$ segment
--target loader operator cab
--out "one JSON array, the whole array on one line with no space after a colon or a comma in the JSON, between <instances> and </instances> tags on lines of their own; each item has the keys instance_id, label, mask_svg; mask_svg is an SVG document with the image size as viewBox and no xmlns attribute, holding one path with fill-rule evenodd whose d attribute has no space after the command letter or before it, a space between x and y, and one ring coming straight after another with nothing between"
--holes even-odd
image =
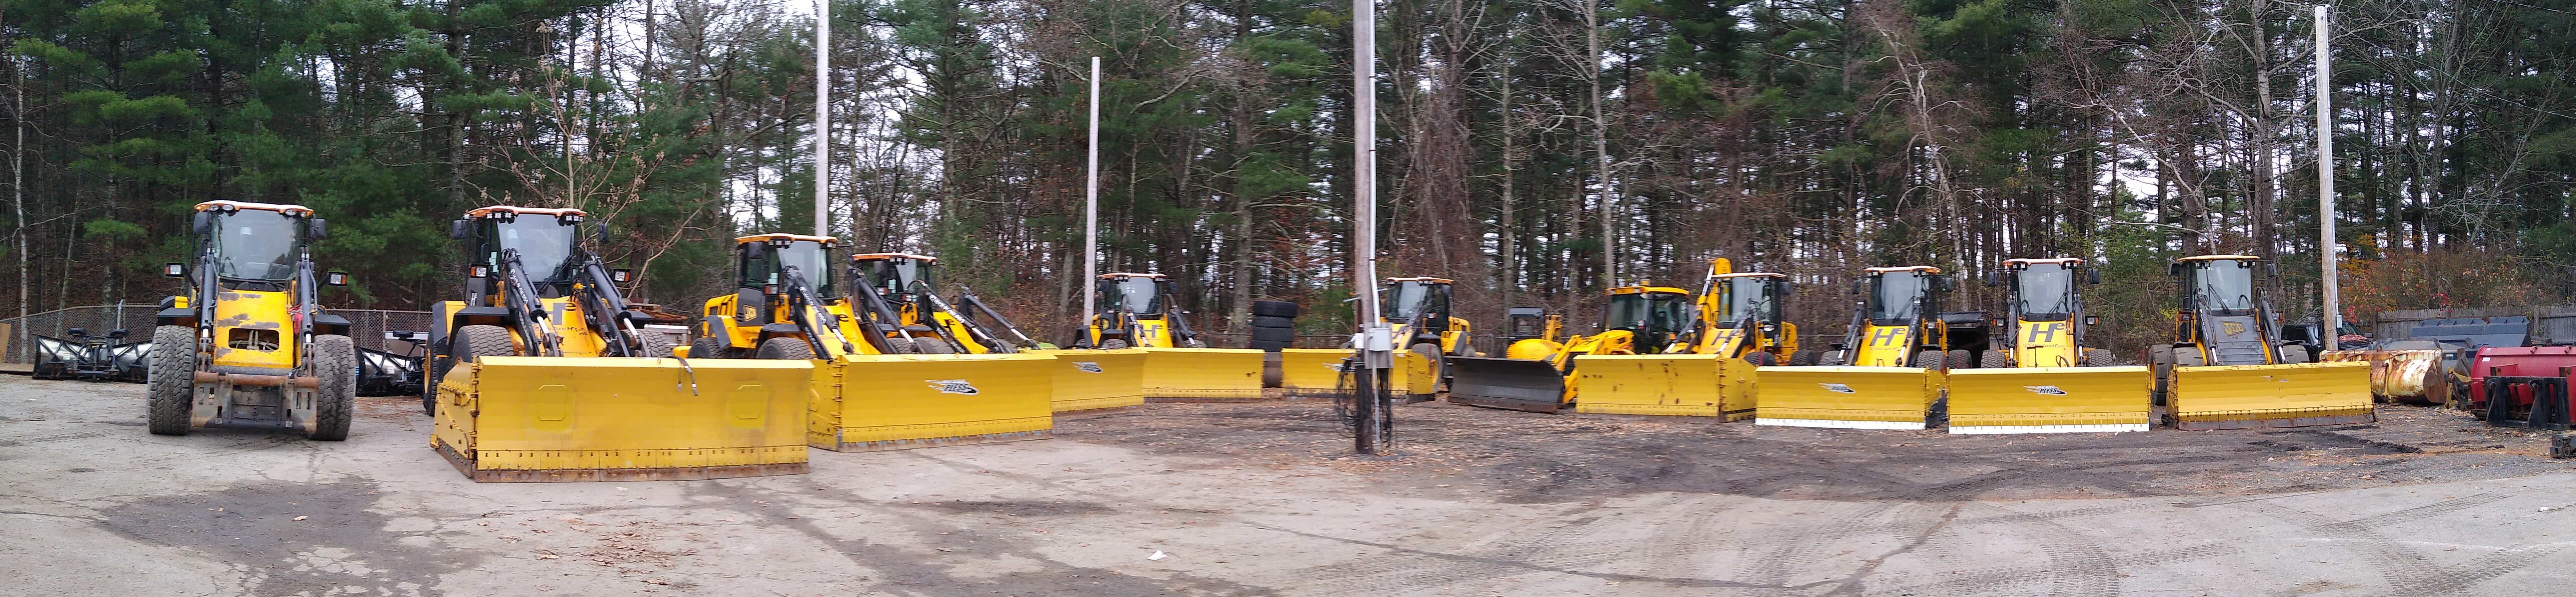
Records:
<instances>
[{"instance_id":1,"label":"loader operator cab","mask_svg":"<svg viewBox=\"0 0 2576 597\"><path fill-rule=\"evenodd\" d=\"M1099 311L1087 330L1084 346L1107 349L1128 348L1205 348L1204 344L1179 315L1170 295L1171 282L1162 273L1105 273L1097 279L1095 288Z\"/></svg>"},{"instance_id":2,"label":"loader operator cab","mask_svg":"<svg viewBox=\"0 0 2576 597\"><path fill-rule=\"evenodd\" d=\"M2251 255L2206 255L2181 258L2169 265L2169 273L2178 279L2182 292L2170 363L2183 366L2293 364L2311 362L2322 344L2314 339L2302 341L2284 341L2281 327L2267 301L2260 296L2258 280L2278 275L2277 265Z\"/></svg>"},{"instance_id":3,"label":"loader operator cab","mask_svg":"<svg viewBox=\"0 0 2576 597\"><path fill-rule=\"evenodd\" d=\"M1967 366L1970 354L1981 347L1983 313L1939 313L1940 295L1955 290L1956 280L1933 266L1870 267L1852 285L1851 294L1862 297L1850 321L1846 339L1821 357L1818 364L1887 367L1914 367L1936 369Z\"/></svg>"},{"instance_id":4,"label":"loader operator cab","mask_svg":"<svg viewBox=\"0 0 2576 597\"><path fill-rule=\"evenodd\" d=\"M691 358L733 358L800 359L825 358L858 352L851 339L855 329L845 298L836 292L842 275L835 259L839 250L837 238L778 233L736 237L737 287L734 292L704 301L697 337L691 341L686 355Z\"/></svg>"},{"instance_id":5,"label":"loader operator cab","mask_svg":"<svg viewBox=\"0 0 2576 597\"><path fill-rule=\"evenodd\" d=\"M855 308L873 314L865 317L871 321L892 322L879 328L890 330L898 345L907 338L924 354L963 354L1011 353L1037 344L973 294L962 289L953 305L938 294L939 266L936 257L904 253L877 253L852 256L861 300ZM988 326L972 316L980 312L994 323Z\"/></svg>"},{"instance_id":6,"label":"loader operator cab","mask_svg":"<svg viewBox=\"0 0 2576 597\"><path fill-rule=\"evenodd\" d=\"M1987 286L2004 286L2010 290L2007 315L1994 321L1996 333L1990 335L1990 349L1978 360L1978 368L2110 366L2110 353L2084 345L2085 328L2098 322L2098 318L2087 315L2077 286L2100 283L2099 271L2087 266L2082 258L2063 257L2009 259L1987 277Z\"/></svg>"},{"instance_id":7,"label":"loader operator cab","mask_svg":"<svg viewBox=\"0 0 2576 597\"><path fill-rule=\"evenodd\" d=\"M1783 303L1794 291L1794 285L1785 274L1766 272L1722 272L1714 259L1697 316L1705 320L1696 326L1703 337L1694 339L1692 352L1742 358L1757 365L1779 365L1785 355L1790 364L1806 365L1815 355L1797 350L1796 325L1785 321Z\"/></svg>"},{"instance_id":8,"label":"loader operator cab","mask_svg":"<svg viewBox=\"0 0 2576 597\"><path fill-rule=\"evenodd\" d=\"M675 341L667 335L642 328L650 317L629 306L617 284L632 282L632 271L607 269L599 258L580 247L585 231L601 231L580 209L498 205L472 209L450 224L449 237L462 241L467 259L463 299L433 304L423 397L424 410L434 414L438 384L455 364L485 356L607 357L659 358L673 356Z\"/></svg>"},{"instance_id":9,"label":"loader operator cab","mask_svg":"<svg viewBox=\"0 0 2576 597\"><path fill-rule=\"evenodd\" d=\"M1474 356L1468 339L1469 323L1452 315L1451 302L1454 280L1428 277L1385 278L1380 288L1382 304L1386 306L1382 321L1392 324L1396 345L1422 354L1436 364L1443 355Z\"/></svg>"},{"instance_id":10,"label":"loader operator cab","mask_svg":"<svg viewBox=\"0 0 2576 597\"><path fill-rule=\"evenodd\" d=\"M1630 286L1612 289L1601 327L1602 331L1625 330L1634 336L1633 344L1641 352L1655 352L1670 345L1687 329L1690 322L1691 294L1680 288L1645 286Z\"/></svg>"}]
</instances>

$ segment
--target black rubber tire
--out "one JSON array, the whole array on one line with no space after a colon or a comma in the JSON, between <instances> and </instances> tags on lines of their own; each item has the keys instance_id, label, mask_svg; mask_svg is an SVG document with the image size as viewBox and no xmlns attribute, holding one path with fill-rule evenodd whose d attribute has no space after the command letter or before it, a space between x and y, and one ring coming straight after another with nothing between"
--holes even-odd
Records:
<instances>
[{"instance_id":1,"label":"black rubber tire","mask_svg":"<svg viewBox=\"0 0 2576 597\"><path fill-rule=\"evenodd\" d=\"M2081 353L2081 362L2084 367L2107 367L2116 365L2116 360L2110 351L2100 349L2084 348Z\"/></svg>"},{"instance_id":2,"label":"black rubber tire","mask_svg":"<svg viewBox=\"0 0 2576 597\"><path fill-rule=\"evenodd\" d=\"M1954 370L1972 368L1977 364L1971 359L1969 351L1961 349L1946 351L1944 363L1945 370Z\"/></svg>"},{"instance_id":3,"label":"black rubber tire","mask_svg":"<svg viewBox=\"0 0 2576 597\"><path fill-rule=\"evenodd\" d=\"M347 438L355 406L356 384L356 349L352 339L341 335L314 335L310 349L313 361L311 372L321 380L316 392L315 427L306 439L318 441L341 441Z\"/></svg>"},{"instance_id":4,"label":"black rubber tire","mask_svg":"<svg viewBox=\"0 0 2576 597\"><path fill-rule=\"evenodd\" d=\"M1818 357L1817 364L1823 366L1839 366L1844 365L1846 351L1842 350L1835 350L1825 352Z\"/></svg>"},{"instance_id":5,"label":"black rubber tire","mask_svg":"<svg viewBox=\"0 0 2576 597\"><path fill-rule=\"evenodd\" d=\"M637 341L634 345L640 354L638 356L646 358L669 358L673 356L675 344L670 338L668 334L656 331L637 331Z\"/></svg>"},{"instance_id":6,"label":"black rubber tire","mask_svg":"<svg viewBox=\"0 0 2576 597\"><path fill-rule=\"evenodd\" d=\"M1758 367L1765 366L1776 366L1778 362L1777 356L1769 352L1759 351L1749 352L1743 357L1745 361Z\"/></svg>"},{"instance_id":7,"label":"black rubber tire","mask_svg":"<svg viewBox=\"0 0 2576 597\"><path fill-rule=\"evenodd\" d=\"M701 337L693 339L690 343L689 358L696 359L720 359L731 358L731 347L727 346L725 342L714 337Z\"/></svg>"},{"instance_id":8,"label":"black rubber tire","mask_svg":"<svg viewBox=\"0 0 2576 597\"><path fill-rule=\"evenodd\" d=\"M1993 369L2008 368L2012 367L2009 351L2004 349L1995 349L1985 352L1980 358L1977 368Z\"/></svg>"},{"instance_id":9,"label":"black rubber tire","mask_svg":"<svg viewBox=\"0 0 2576 597\"><path fill-rule=\"evenodd\" d=\"M766 360L809 360L813 358L813 347L802 337L774 337L762 342L757 349L755 358Z\"/></svg>"},{"instance_id":10,"label":"black rubber tire","mask_svg":"<svg viewBox=\"0 0 2576 597\"><path fill-rule=\"evenodd\" d=\"M505 328L491 325L468 325L459 329L455 341L463 343L465 350L458 356L468 362L479 362L479 357L488 356L517 356L519 351L515 344L511 332Z\"/></svg>"},{"instance_id":11,"label":"black rubber tire","mask_svg":"<svg viewBox=\"0 0 2576 597\"><path fill-rule=\"evenodd\" d=\"M1909 364L1919 368L1941 370L1947 370L1947 353L1937 350L1923 350L1915 353Z\"/></svg>"},{"instance_id":12,"label":"black rubber tire","mask_svg":"<svg viewBox=\"0 0 2576 597\"><path fill-rule=\"evenodd\" d=\"M430 357L423 360L423 382L421 399L424 415L435 416L438 393L438 386L448 371L454 367L454 357Z\"/></svg>"},{"instance_id":13,"label":"black rubber tire","mask_svg":"<svg viewBox=\"0 0 2576 597\"><path fill-rule=\"evenodd\" d=\"M1286 342L1273 342L1267 341L1255 340L1250 343L1250 349L1269 351L1274 352L1285 349L1290 348L1290 343Z\"/></svg>"},{"instance_id":14,"label":"black rubber tire","mask_svg":"<svg viewBox=\"0 0 2576 597\"><path fill-rule=\"evenodd\" d=\"M1129 344L1125 340L1113 338L1104 341L1100 343L1100 348L1104 350L1112 350L1129 348Z\"/></svg>"},{"instance_id":15,"label":"black rubber tire","mask_svg":"<svg viewBox=\"0 0 2576 597\"><path fill-rule=\"evenodd\" d=\"M1278 328L1294 328L1294 318L1277 316L1261 315L1254 315L1251 319L1251 325L1257 328L1261 327Z\"/></svg>"},{"instance_id":16,"label":"black rubber tire","mask_svg":"<svg viewBox=\"0 0 2576 597\"><path fill-rule=\"evenodd\" d=\"M184 326L157 326L153 338L152 366L148 382L147 415L149 432L161 435L184 435L189 431L194 389L193 375L197 367L197 341L195 328Z\"/></svg>"},{"instance_id":17,"label":"black rubber tire","mask_svg":"<svg viewBox=\"0 0 2576 597\"><path fill-rule=\"evenodd\" d=\"M1286 318L1293 318L1299 315L1299 307L1297 303L1288 301L1262 300L1251 301L1250 312L1256 316L1262 316Z\"/></svg>"},{"instance_id":18,"label":"black rubber tire","mask_svg":"<svg viewBox=\"0 0 2576 597\"><path fill-rule=\"evenodd\" d=\"M1818 356L1816 351L1803 349L1793 352L1790 356L1788 362L1790 366L1812 366L1816 364Z\"/></svg>"},{"instance_id":19,"label":"black rubber tire","mask_svg":"<svg viewBox=\"0 0 2576 597\"><path fill-rule=\"evenodd\" d=\"M1286 328L1268 328L1256 327L1250 331L1250 340L1257 341L1294 342L1296 334L1295 330Z\"/></svg>"},{"instance_id":20,"label":"black rubber tire","mask_svg":"<svg viewBox=\"0 0 2576 597\"><path fill-rule=\"evenodd\" d=\"M943 338L933 336L929 337L917 337L913 339L917 350L919 354L952 354L956 352L955 347L951 345Z\"/></svg>"},{"instance_id":21,"label":"black rubber tire","mask_svg":"<svg viewBox=\"0 0 2576 597\"><path fill-rule=\"evenodd\" d=\"M889 354L918 354L919 350L914 342L908 337L893 336L887 338Z\"/></svg>"}]
</instances>

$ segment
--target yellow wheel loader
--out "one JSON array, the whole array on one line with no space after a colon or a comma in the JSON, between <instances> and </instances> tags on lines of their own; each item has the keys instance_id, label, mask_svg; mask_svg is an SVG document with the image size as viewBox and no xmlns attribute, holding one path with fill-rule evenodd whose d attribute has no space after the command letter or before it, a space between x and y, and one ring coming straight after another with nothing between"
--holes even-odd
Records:
<instances>
[{"instance_id":1,"label":"yellow wheel loader","mask_svg":"<svg viewBox=\"0 0 2576 597\"><path fill-rule=\"evenodd\" d=\"M1851 293L1861 298L1849 321L1847 338L1819 357L1817 365L1765 368L1760 371L1756 424L1811 427L1877 429L1926 429L1934 420L1944 371L1967 364L1972 353L1987 344L1983 312L1944 313L1939 310L1942 294L1955 289L1955 281L1933 266L1870 267L1852 284Z\"/></svg>"},{"instance_id":2,"label":"yellow wheel loader","mask_svg":"<svg viewBox=\"0 0 2576 597\"><path fill-rule=\"evenodd\" d=\"M1987 279L1988 285L2008 287L2007 315L1997 319L1991 346L1979 359L1977 368L1951 371L1947 379L1949 430L1955 434L1983 434L2146 431L2151 423L2150 370L2140 366L2117 366L2110 351L2086 346L2085 331L2099 319L2087 313L2079 287L2100 283L2099 272L2078 258L2008 259Z\"/></svg>"},{"instance_id":3,"label":"yellow wheel loader","mask_svg":"<svg viewBox=\"0 0 2576 597\"><path fill-rule=\"evenodd\" d=\"M1380 289L1382 302L1389 307L1382 320L1391 325L1396 344L1426 359L1437 371L1445 373L1445 368L1440 366L1446 356L1480 356L1472 347L1469 321L1452 316L1450 308L1453 280L1425 277L1406 278L1385 278Z\"/></svg>"},{"instance_id":4,"label":"yellow wheel loader","mask_svg":"<svg viewBox=\"0 0 2576 597\"><path fill-rule=\"evenodd\" d=\"M1795 288L1785 274L1762 272L1732 272L1729 259L1711 259L1690 330L1683 339L1684 345L1663 351L1670 353L1709 354L1741 359L1756 366L1794 365L1800 366L1813 364L1816 353L1799 349L1797 326L1784 318L1783 305Z\"/></svg>"},{"instance_id":5,"label":"yellow wheel loader","mask_svg":"<svg viewBox=\"0 0 2576 597\"><path fill-rule=\"evenodd\" d=\"M853 256L858 276L869 291L885 304L885 312L898 338L910 338L920 354L1009 354L1041 345L961 286L959 303L977 309L969 312L940 297L935 288L938 269L937 258L903 253L880 253ZM980 313L994 322L989 326L973 316Z\"/></svg>"},{"instance_id":6,"label":"yellow wheel loader","mask_svg":"<svg viewBox=\"0 0 2576 597\"><path fill-rule=\"evenodd\" d=\"M1492 408L1554 413L1579 403L1577 385L1573 380L1577 355L1627 355L1662 352L1665 348L1681 345L1677 342L1691 325L1691 292L1681 288L1639 285L1610 289L1599 333L1572 338L1561 344L1542 338L1520 339L1507 352L1513 358L1499 358L1454 356L1449 359L1454 375L1448 400L1455 403Z\"/></svg>"},{"instance_id":7,"label":"yellow wheel loader","mask_svg":"<svg viewBox=\"0 0 2576 597\"><path fill-rule=\"evenodd\" d=\"M450 237L463 241L468 255L464 299L436 304L428 344L431 381L424 405L436 419L431 445L467 476L479 482L697 479L805 473L804 425L813 365L805 361L701 360L673 359L673 342L663 334L641 330L642 313L628 305L616 286L631 274L609 270L581 245L585 213L576 209L497 206L474 209L451 225Z\"/></svg>"},{"instance_id":8,"label":"yellow wheel loader","mask_svg":"<svg viewBox=\"0 0 2576 597\"><path fill-rule=\"evenodd\" d=\"M1754 416L1753 385L1757 368L1782 364L1805 365L1817 358L1815 352L1800 349L1797 325L1786 320L1783 306L1795 287L1785 274L1765 272L1735 272L1729 259L1710 259L1694 308L1687 312L1684 331L1660 349L1633 355L1594 354L1577 357L1573 382L1582 388L1582 397L1574 403L1578 414L1712 417L1726 422Z\"/></svg>"},{"instance_id":9,"label":"yellow wheel loader","mask_svg":"<svg viewBox=\"0 0 2576 597\"><path fill-rule=\"evenodd\" d=\"M2277 276L2277 266L2252 255L2206 255L2182 258L2170 264L2169 271L2181 284L2181 299L2172 343L2150 346L2150 358L2157 372L2155 385L2164 397L2176 429L2261 428L2375 422L2367 361L2311 363L2312 347L2286 339L2274 309L2260 291L2260 279Z\"/></svg>"},{"instance_id":10,"label":"yellow wheel loader","mask_svg":"<svg viewBox=\"0 0 2576 597\"><path fill-rule=\"evenodd\" d=\"M1563 315L1549 312L1539 307L1514 307L1507 310L1506 319L1507 334L1506 358L1529 360L1543 359L1561 348L1563 336Z\"/></svg>"},{"instance_id":11,"label":"yellow wheel loader","mask_svg":"<svg viewBox=\"0 0 2576 597\"><path fill-rule=\"evenodd\" d=\"M842 291L837 239L789 234L764 234L736 238L737 292L705 300L697 337L691 340L685 355L690 358L832 359L845 354L882 354L881 329L862 325Z\"/></svg>"},{"instance_id":12,"label":"yellow wheel loader","mask_svg":"<svg viewBox=\"0 0 2576 597\"><path fill-rule=\"evenodd\" d=\"M1119 349L1138 348L1145 350L1143 392L1150 401L1234 401L1261 399L1264 351L1243 349L1212 349L1188 326L1172 293L1172 282L1161 273L1111 273L1098 276L1095 289L1099 310L1076 343L1077 348Z\"/></svg>"},{"instance_id":13,"label":"yellow wheel loader","mask_svg":"<svg viewBox=\"0 0 2576 597\"><path fill-rule=\"evenodd\" d=\"M181 436L200 426L291 430L314 440L345 440L353 414L358 362L347 319L324 313L316 301L317 282L307 243L327 236L326 222L304 206L227 201L197 203L192 218L195 262L165 264L165 276L190 278L190 294L168 298L157 315L147 379L147 420L150 433ZM346 274L331 272L320 283L344 286Z\"/></svg>"}]
</instances>

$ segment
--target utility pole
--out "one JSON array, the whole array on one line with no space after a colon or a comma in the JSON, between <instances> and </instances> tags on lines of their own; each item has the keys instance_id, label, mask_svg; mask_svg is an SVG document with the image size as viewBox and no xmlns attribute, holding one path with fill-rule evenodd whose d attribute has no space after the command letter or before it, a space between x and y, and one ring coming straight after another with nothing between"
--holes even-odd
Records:
<instances>
[{"instance_id":1,"label":"utility pole","mask_svg":"<svg viewBox=\"0 0 2576 597\"><path fill-rule=\"evenodd\" d=\"M1352 289L1359 300L1361 332L1354 337L1364 366L1354 373L1356 398L1355 450L1362 454L1377 455L1391 437L1391 397L1386 394L1385 381L1393 359L1392 333L1383 322L1376 290L1375 163L1374 0L1353 0L1354 70L1353 87L1354 109L1354 167L1353 178L1354 222Z\"/></svg>"},{"instance_id":2,"label":"utility pole","mask_svg":"<svg viewBox=\"0 0 2576 597\"><path fill-rule=\"evenodd\" d=\"M1091 62L1091 75L1089 83L1090 104L1089 108L1086 189L1083 285L1097 286L1097 246L1096 242L1099 138L1099 93L1101 70L1101 57L1093 56ZM1083 297L1083 318L1080 325L1087 330L1096 316L1096 294L1092 288L1085 288L1081 290ZM1085 331L1086 343L1089 334Z\"/></svg>"},{"instance_id":3,"label":"utility pole","mask_svg":"<svg viewBox=\"0 0 2576 597\"><path fill-rule=\"evenodd\" d=\"M2321 210L2319 247L2321 268L2323 341L2328 349L2335 349L2341 323L2339 304L2339 284L2337 266L2339 245L2336 234L2336 215L2334 183L2333 124L2331 98L2333 86L2331 78L2329 35L2329 7L2321 4L2314 7L2316 104L2319 188Z\"/></svg>"},{"instance_id":4,"label":"utility pole","mask_svg":"<svg viewBox=\"0 0 2576 597\"><path fill-rule=\"evenodd\" d=\"M17 328L19 340L24 340L27 333L26 319L30 312L29 244L27 238L27 220L24 203L23 157L27 124L23 92L25 71L19 59L11 59L10 66L14 81L12 88L15 99L12 117L15 122L16 143L12 153L12 176L13 204L17 222L15 235L18 266L19 315Z\"/></svg>"},{"instance_id":5,"label":"utility pole","mask_svg":"<svg viewBox=\"0 0 2576 597\"><path fill-rule=\"evenodd\" d=\"M829 147L829 99L830 73L828 60L830 28L829 0L817 0L816 83L815 131L814 236L829 236L828 223Z\"/></svg>"}]
</instances>

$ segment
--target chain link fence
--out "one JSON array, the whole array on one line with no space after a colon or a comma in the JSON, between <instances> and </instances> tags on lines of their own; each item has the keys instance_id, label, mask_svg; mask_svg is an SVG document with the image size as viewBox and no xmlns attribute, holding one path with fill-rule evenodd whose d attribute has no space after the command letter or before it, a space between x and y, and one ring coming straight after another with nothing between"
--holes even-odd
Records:
<instances>
[{"instance_id":1,"label":"chain link fence","mask_svg":"<svg viewBox=\"0 0 2576 597\"><path fill-rule=\"evenodd\" d=\"M104 335L119 329L128 331L127 342L149 341L159 307L155 304L120 304L74 307L34 314L21 318L0 318L0 322L11 323L13 332L7 340L6 363L30 364L33 353L29 346L33 334L67 339L69 329L80 328L93 335ZM352 339L358 346L400 354L414 354L414 347L408 342L386 340L384 333L388 331L426 331L431 318L427 311L333 309L326 311L352 321Z\"/></svg>"}]
</instances>

